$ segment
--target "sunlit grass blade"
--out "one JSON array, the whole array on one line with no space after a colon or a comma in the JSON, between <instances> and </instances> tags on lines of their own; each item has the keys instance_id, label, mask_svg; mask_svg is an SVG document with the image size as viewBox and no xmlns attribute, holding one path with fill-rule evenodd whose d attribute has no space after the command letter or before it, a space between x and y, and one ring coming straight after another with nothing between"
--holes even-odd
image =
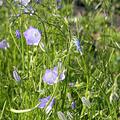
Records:
<instances>
[{"instance_id":1,"label":"sunlit grass blade","mask_svg":"<svg viewBox=\"0 0 120 120\"><path fill-rule=\"evenodd\" d=\"M16 113L23 113L30 112L37 108L39 105L38 103L36 106L30 109L18 110L11 108L10 109L11 112Z\"/></svg>"}]
</instances>

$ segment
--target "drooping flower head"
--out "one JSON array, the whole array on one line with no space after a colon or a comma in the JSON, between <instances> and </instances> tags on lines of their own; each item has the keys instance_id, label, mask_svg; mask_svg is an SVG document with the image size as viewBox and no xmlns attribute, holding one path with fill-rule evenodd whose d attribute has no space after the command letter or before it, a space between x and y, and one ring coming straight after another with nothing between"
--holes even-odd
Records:
<instances>
[{"instance_id":1,"label":"drooping flower head","mask_svg":"<svg viewBox=\"0 0 120 120\"><path fill-rule=\"evenodd\" d=\"M16 36L19 40L21 38L21 34L19 30L16 30Z\"/></svg>"},{"instance_id":2,"label":"drooping flower head","mask_svg":"<svg viewBox=\"0 0 120 120\"><path fill-rule=\"evenodd\" d=\"M19 75L18 74L17 70L14 70L13 72L13 76L16 81L20 81L21 79Z\"/></svg>"},{"instance_id":3,"label":"drooping flower head","mask_svg":"<svg viewBox=\"0 0 120 120\"><path fill-rule=\"evenodd\" d=\"M5 49L9 48L9 45L5 39L0 42L0 47L1 49Z\"/></svg>"},{"instance_id":4,"label":"drooping flower head","mask_svg":"<svg viewBox=\"0 0 120 120\"><path fill-rule=\"evenodd\" d=\"M24 32L24 36L26 40L28 46L29 45L36 45L36 47L39 43L41 39L41 32L37 29L33 27L29 27L29 29Z\"/></svg>"},{"instance_id":5,"label":"drooping flower head","mask_svg":"<svg viewBox=\"0 0 120 120\"><path fill-rule=\"evenodd\" d=\"M54 67L53 71L52 69L47 69L43 77L43 81L48 84L51 85L52 85L60 81L65 79L65 76L64 71L59 74L58 71L59 73L58 68L59 67Z\"/></svg>"},{"instance_id":6,"label":"drooping flower head","mask_svg":"<svg viewBox=\"0 0 120 120\"><path fill-rule=\"evenodd\" d=\"M39 99L40 103L38 107L39 108L45 108L47 104L51 97L49 96L44 98L40 99L42 98ZM46 109L46 113L48 114L51 110L53 106L55 103L55 99L53 98L49 104Z\"/></svg>"}]
</instances>

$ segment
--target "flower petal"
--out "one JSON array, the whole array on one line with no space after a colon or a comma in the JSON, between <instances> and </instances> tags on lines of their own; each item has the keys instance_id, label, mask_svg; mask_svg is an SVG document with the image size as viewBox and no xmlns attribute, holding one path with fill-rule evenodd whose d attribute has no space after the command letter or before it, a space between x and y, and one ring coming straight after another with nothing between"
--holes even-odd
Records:
<instances>
[{"instance_id":1,"label":"flower petal","mask_svg":"<svg viewBox=\"0 0 120 120\"><path fill-rule=\"evenodd\" d=\"M44 76L43 77L43 81L50 85L54 84L54 83L57 78L57 74L51 70L47 69Z\"/></svg>"},{"instance_id":2,"label":"flower petal","mask_svg":"<svg viewBox=\"0 0 120 120\"><path fill-rule=\"evenodd\" d=\"M27 45L36 45L36 47L39 43L41 39L41 32L37 29L31 26L32 27L28 27L30 28L23 33L27 43Z\"/></svg>"},{"instance_id":3,"label":"flower petal","mask_svg":"<svg viewBox=\"0 0 120 120\"><path fill-rule=\"evenodd\" d=\"M44 108L49 100L50 98L50 96L48 96L48 97L40 99L38 100L41 102L39 106L37 107L40 108Z\"/></svg>"}]
</instances>

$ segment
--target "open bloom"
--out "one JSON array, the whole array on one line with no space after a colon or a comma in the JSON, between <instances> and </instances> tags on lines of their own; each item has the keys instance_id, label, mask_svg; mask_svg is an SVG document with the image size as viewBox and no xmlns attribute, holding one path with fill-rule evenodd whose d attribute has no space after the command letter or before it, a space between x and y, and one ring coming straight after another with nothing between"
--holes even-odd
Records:
<instances>
[{"instance_id":1,"label":"open bloom","mask_svg":"<svg viewBox=\"0 0 120 120\"><path fill-rule=\"evenodd\" d=\"M2 40L0 43L0 47L1 49L5 49L9 48L9 45L6 40Z\"/></svg>"},{"instance_id":2,"label":"open bloom","mask_svg":"<svg viewBox=\"0 0 120 120\"><path fill-rule=\"evenodd\" d=\"M16 81L20 81L21 79L16 70L13 71L13 76Z\"/></svg>"},{"instance_id":3,"label":"open bloom","mask_svg":"<svg viewBox=\"0 0 120 120\"><path fill-rule=\"evenodd\" d=\"M47 104L51 97L49 95L48 97L40 99L39 98L40 103L38 107L39 108L45 108ZM51 110L53 106L55 103L55 99L53 98L49 104L46 109L46 113L48 114Z\"/></svg>"},{"instance_id":4,"label":"open bloom","mask_svg":"<svg viewBox=\"0 0 120 120\"><path fill-rule=\"evenodd\" d=\"M41 39L41 32L37 29L33 27L29 27L29 29L24 32L24 36L26 40L28 46L29 45L36 45L36 47L39 43Z\"/></svg>"},{"instance_id":5,"label":"open bloom","mask_svg":"<svg viewBox=\"0 0 120 120\"><path fill-rule=\"evenodd\" d=\"M48 84L50 85L54 85L53 84L65 79L64 71L59 74L58 71L58 67L54 67L54 69L53 70L49 69L47 69L43 77L43 81Z\"/></svg>"}]
</instances>

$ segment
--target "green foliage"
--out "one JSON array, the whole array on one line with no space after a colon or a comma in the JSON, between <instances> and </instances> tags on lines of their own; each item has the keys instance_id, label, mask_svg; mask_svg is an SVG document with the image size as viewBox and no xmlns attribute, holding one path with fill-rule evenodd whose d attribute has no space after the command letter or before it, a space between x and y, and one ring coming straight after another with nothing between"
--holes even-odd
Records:
<instances>
[{"instance_id":1,"label":"green foliage","mask_svg":"<svg viewBox=\"0 0 120 120\"><path fill-rule=\"evenodd\" d=\"M55 0L43 0L40 4L36 4L33 0L30 4L35 12L31 15L30 11L25 15L23 11L23 7L17 7L13 1L7 0L5 4L0 7L0 24L1 22L0 31L0 40L5 39L9 42L10 46L7 50L0 49L0 115L0 119L5 120L59 120L57 113L58 111L62 111L67 119L70 118L74 120L115 120L119 119L120 115L120 32L118 28L113 23L113 17L114 13L112 13L113 8L111 7L113 2L108 0L102 1L100 8L93 9L99 4L99 1L94 2L93 0L85 0L84 3L88 9L86 9L87 13L83 16L78 16L76 17L72 15L73 9L73 4L66 4L64 1L62 2L63 8L58 10ZM53 86L45 84L42 79L46 69L52 68L57 65L61 60L62 66L66 69L65 80L54 85ZM40 44L37 46L28 46L25 41L23 34L24 31L30 27L28 26L32 26L42 31L42 37L41 41L44 45L43 49ZM44 109L39 109L35 106L39 103L38 99L43 98L50 95L55 97L55 103L50 114L46 114ZM14 67L17 68L18 72L21 77L21 82L17 83L14 79L12 74ZM80 39L83 55L82 55L76 50L76 46L74 44L74 39ZM83 105L81 99L84 95L89 100L91 104L90 108ZM11 108L18 110L23 110L30 109L30 111L23 113L15 113L14 109L11 113ZM15 35L15 31L19 29L22 35L21 39L18 40ZM71 102L76 101L76 108L73 110L71 107ZM68 99L68 93L72 94L71 95L71 100ZM75 83L72 87L68 83ZM67 115L70 111L72 117ZM21 14L18 18L17 14Z\"/></svg>"}]
</instances>

